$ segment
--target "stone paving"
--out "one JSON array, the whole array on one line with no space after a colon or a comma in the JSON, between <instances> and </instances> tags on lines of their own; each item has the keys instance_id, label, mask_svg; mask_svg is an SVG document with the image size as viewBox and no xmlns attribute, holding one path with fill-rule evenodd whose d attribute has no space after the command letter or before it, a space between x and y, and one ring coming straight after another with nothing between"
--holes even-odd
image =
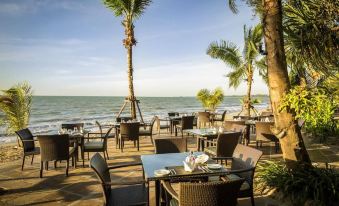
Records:
<instances>
[{"instance_id":1,"label":"stone paving","mask_svg":"<svg viewBox=\"0 0 339 206\"><path fill-rule=\"evenodd\" d=\"M60 163L56 169L50 164L49 170L44 172L44 177L39 179L39 156L35 157L33 165L30 165L30 161L26 161L25 168L21 172L21 160L14 161L6 164L0 165L0 186L9 190L3 195L0 195L0 205L87 205L94 206L103 204L102 198L102 192L97 178L92 170L88 166L89 161L85 159L85 167L82 167L82 161L78 162L78 168L71 167L68 178L65 175L65 162ZM109 157L108 164L111 166L121 163L134 162L140 161L140 155L145 154L150 154L154 153L154 149L149 138L141 138L139 153L132 142L126 142L125 148L123 153L116 149L114 140L109 140ZM137 166L116 170L111 173L112 180L116 182L142 180L142 175L141 168ZM281 159L281 153L275 154L273 145L266 145L262 148L265 154L262 159ZM257 206L263 205L269 205L269 198L258 195L255 199ZM150 205L155 205L154 196L154 187L152 183L150 186ZM239 199L239 205L243 206L247 205L251 205L249 199ZM195 149L195 139L189 137L189 149Z\"/></svg>"}]
</instances>

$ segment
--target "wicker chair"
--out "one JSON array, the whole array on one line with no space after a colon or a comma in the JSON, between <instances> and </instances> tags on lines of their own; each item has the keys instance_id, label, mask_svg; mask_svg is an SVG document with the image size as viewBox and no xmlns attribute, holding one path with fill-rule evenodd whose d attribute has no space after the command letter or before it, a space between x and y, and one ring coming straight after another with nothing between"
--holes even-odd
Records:
<instances>
[{"instance_id":1,"label":"wicker chair","mask_svg":"<svg viewBox=\"0 0 339 206\"><path fill-rule=\"evenodd\" d=\"M79 131L84 127L84 123L69 123L65 124L62 124L61 127L63 129L70 130L74 130L75 128Z\"/></svg>"},{"instance_id":2,"label":"wicker chair","mask_svg":"<svg viewBox=\"0 0 339 206\"><path fill-rule=\"evenodd\" d=\"M258 149L259 145L262 147L262 143L265 142L274 142L275 144L275 152L277 153L279 149L279 139L272 133L270 128L273 126L274 126L274 122L256 122L256 146Z\"/></svg>"},{"instance_id":3,"label":"wicker chair","mask_svg":"<svg viewBox=\"0 0 339 206\"><path fill-rule=\"evenodd\" d=\"M140 123L138 122L133 122L131 123L121 123L120 126L119 142L119 146L121 150L121 152L123 152L124 144L125 141L133 141L135 146L135 143L137 143L137 148L139 152L139 131Z\"/></svg>"},{"instance_id":4,"label":"wicker chair","mask_svg":"<svg viewBox=\"0 0 339 206\"><path fill-rule=\"evenodd\" d=\"M84 153L87 152L88 154L88 160L89 158L89 153L92 152L101 152L104 154L105 160L108 159L107 142L109 136L113 128L114 127L112 127L108 129L104 137L91 137L83 138L81 143L82 153L81 151L82 156L83 164L84 167ZM98 140L99 138L99 141L94 141L92 140ZM87 140L86 142L84 141ZM90 141L91 139L92 141Z\"/></svg>"},{"instance_id":5,"label":"wicker chair","mask_svg":"<svg viewBox=\"0 0 339 206\"><path fill-rule=\"evenodd\" d=\"M183 116L181 120L180 124L179 124L175 126L175 135L176 137L179 129L183 138L183 130L188 129L193 129L193 124L195 116Z\"/></svg>"},{"instance_id":6,"label":"wicker chair","mask_svg":"<svg viewBox=\"0 0 339 206\"><path fill-rule=\"evenodd\" d=\"M210 146L205 148L204 152L205 152L215 157L231 157L242 135L242 132L235 132L233 133L227 133L219 134L217 139L215 140L217 141L209 141L205 140L206 143L210 142L209 143L212 145L216 144L214 145L216 146ZM227 166L227 158L225 161L225 162ZM221 164L223 162L222 158L221 160Z\"/></svg>"},{"instance_id":7,"label":"wicker chair","mask_svg":"<svg viewBox=\"0 0 339 206\"><path fill-rule=\"evenodd\" d=\"M238 144L235 149L232 157L226 157L214 158L215 160L228 159L232 160L231 170L231 174L220 178L224 181L235 180L243 178L246 180L241 186L240 191L238 197L242 198L246 197L250 197L251 199L252 206L256 205L254 201L253 186L253 182L254 174L257 163L262 155L262 151L253 148L240 144Z\"/></svg>"},{"instance_id":8,"label":"wicker chair","mask_svg":"<svg viewBox=\"0 0 339 206\"><path fill-rule=\"evenodd\" d=\"M166 181L162 182L163 187L166 191L166 201L167 205L176 206L176 205L183 206L237 206L237 198L240 188L244 181L244 179L239 178L238 180L224 181L213 182L195 183L179 183L179 194L173 189L170 182Z\"/></svg>"},{"instance_id":9,"label":"wicker chair","mask_svg":"<svg viewBox=\"0 0 339 206\"><path fill-rule=\"evenodd\" d=\"M44 177L43 176L43 172L44 162L45 164L46 170L48 170L48 162L50 161L54 161L54 165L56 168L56 161L59 161L66 160L66 176L68 176L69 164L69 160L72 156L72 163L76 168L76 157L75 153L76 149L74 149L78 146L74 146L71 150L70 147L70 141L69 136L68 134L65 134L61 135L45 135L37 136L41 149L41 155L40 174L40 178ZM73 143L76 144L78 143Z\"/></svg>"},{"instance_id":10,"label":"wicker chair","mask_svg":"<svg viewBox=\"0 0 339 206\"><path fill-rule=\"evenodd\" d=\"M173 153L179 153L186 152L187 150L187 140L183 138L158 138L154 140L155 142L155 152L156 154Z\"/></svg>"},{"instance_id":11,"label":"wicker chair","mask_svg":"<svg viewBox=\"0 0 339 206\"><path fill-rule=\"evenodd\" d=\"M227 111L226 109L222 114L220 118L219 118L215 116L213 118L213 124L215 122L219 122L223 123L225 119Z\"/></svg>"},{"instance_id":12,"label":"wicker chair","mask_svg":"<svg viewBox=\"0 0 339 206\"><path fill-rule=\"evenodd\" d=\"M159 135L162 129L166 129L168 133L170 128L169 121L168 119L161 119L157 116L155 116L156 120L156 127ZM161 122L165 122L167 124L161 124Z\"/></svg>"},{"instance_id":13,"label":"wicker chair","mask_svg":"<svg viewBox=\"0 0 339 206\"><path fill-rule=\"evenodd\" d=\"M90 159L90 166L96 174L101 184L100 184L102 188L104 200L104 205L108 206L137 205L147 205L148 195L148 191L146 187L144 181L136 182L129 182L121 183L123 182L116 183L112 182L110 175L110 170L126 167L132 166L141 165L141 163L128 164L120 165L109 167L105 161L99 153L97 153ZM114 188L111 187L114 186Z\"/></svg>"},{"instance_id":14,"label":"wicker chair","mask_svg":"<svg viewBox=\"0 0 339 206\"><path fill-rule=\"evenodd\" d=\"M149 136L151 140L152 145L154 145L153 136L152 138L153 134L153 131L154 125L157 119L157 118L158 117L154 116L151 121L150 123L145 125L146 129L144 127L140 127L139 130L139 136Z\"/></svg>"},{"instance_id":15,"label":"wicker chair","mask_svg":"<svg viewBox=\"0 0 339 206\"><path fill-rule=\"evenodd\" d=\"M23 158L22 165L21 169L23 170L26 156L32 156L31 164L33 164L34 156L40 154L40 148L35 146L35 141L39 141L37 140L35 140L33 135L29 129L27 128L15 132L19 137L22 143L23 149Z\"/></svg>"},{"instance_id":16,"label":"wicker chair","mask_svg":"<svg viewBox=\"0 0 339 206\"><path fill-rule=\"evenodd\" d=\"M209 112L198 112L198 128L206 127L208 124L210 127L211 123L210 114Z\"/></svg>"},{"instance_id":17,"label":"wicker chair","mask_svg":"<svg viewBox=\"0 0 339 206\"><path fill-rule=\"evenodd\" d=\"M228 120L226 120L225 122L224 120L223 126L226 131L233 131L242 132L242 135L239 141L239 143L243 142L243 143L245 142L245 138L246 128L245 121Z\"/></svg>"}]
</instances>

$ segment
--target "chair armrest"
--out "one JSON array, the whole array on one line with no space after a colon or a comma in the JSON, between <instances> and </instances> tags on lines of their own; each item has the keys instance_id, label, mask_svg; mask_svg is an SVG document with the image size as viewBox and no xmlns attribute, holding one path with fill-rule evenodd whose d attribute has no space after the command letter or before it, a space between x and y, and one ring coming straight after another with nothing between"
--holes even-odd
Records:
<instances>
[{"instance_id":1,"label":"chair armrest","mask_svg":"<svg viewBox=\"0 0 339 206\"><path fill-rule=\"evenodd\" d=\"M236 170L232 170L228 171L230 172L230 174L242 173L252 171L256 170L255 169L255 167L250 167L250 168Z\"/></svg>"},{"instance_id":2,"label":"chair armrest","mask_svg":"<svg viewBox=\"0 0 339 206\"><path fill-rule=\"evenodd\" d=\"M122 186L120 185L132 185L143 184L147 183L144 181L136 181L132 182L125 182L123 183L119 182L121 183L115 182L106 182L102 184L104 185L109 185L111 186L118 185Z\"/></svg>"},{"instance_id":3,"label":"chair armrest","mask_svg":"<svg viewBox=\"0 0 339 206\"><path fill-rule=\"evenodd\" d=\"M125 167L134 166L139 166L143 164L141 162L137 162L135 163L121 164L119 165L108 167L108 170L121 168Z\"/></svg>"},{"instance_id":4,"label":"chair armrest","mask_svg":"<svg viewBox=\"0 0 339 206\"><path fill-rule=\"evenodd\" d=\"M167 193L168 192L172 197L172 198L177 199L175 200L179 201L179 198L177 192L174 190L169 181L163 181L161 182L163 186Z\"/></svg>"},{"instance_id":5,"label":"chair armrest","mask_svg":"<svg viewBox=\"0 0 339 206\"><path fill-rule=\"evenodd\" d=\"M32 139L34 140L20 140L23 142L28 142L39 141L36 139Z\"/></svg>"}]
</instances>

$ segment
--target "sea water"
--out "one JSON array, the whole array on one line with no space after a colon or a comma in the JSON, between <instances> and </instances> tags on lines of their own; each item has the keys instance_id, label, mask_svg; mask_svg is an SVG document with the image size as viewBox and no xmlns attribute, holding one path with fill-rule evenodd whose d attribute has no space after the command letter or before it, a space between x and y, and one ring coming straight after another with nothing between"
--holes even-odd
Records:
<instances>
[{"instance_id":1,"label":"sea water","mask_svg":"<svg viewBox=\"0 0 339 206\"><path fill-rule=\"evenodd\" d=\"M70 123L81 122L85 123L85 129L91 130L95 130L95 121L98 121L103 124L114 122L116 116L124 103L124 97L101 97L59 96L35 96L33 97L29 127L34 134L44 134L58 131L62 123ZM144 120L148 121L155 115L162 117L166 117L168 112L190 113L204 110L200 102L194 97L139 97L140 103L140 107ZM222 112L226 110L231 113L241 111L241 105L240 100L243 96L225 96L223 103L217 108L217 111ZM7 135L5 126L0 126L0 143L15 141L15 137ZM257 110L267 108L269 100L268 96L261 96L259 97L253 97L261 99L261 103L254 106ZM129 116L129 107L127 107L121 116Z\"/></svg>"}]
</instances>

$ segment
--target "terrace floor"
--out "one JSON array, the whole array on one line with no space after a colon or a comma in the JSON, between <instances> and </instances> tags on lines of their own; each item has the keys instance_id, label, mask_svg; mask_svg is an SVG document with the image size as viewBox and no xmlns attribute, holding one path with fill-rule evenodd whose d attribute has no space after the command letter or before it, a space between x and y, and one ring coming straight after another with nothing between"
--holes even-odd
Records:
<instances>
[{"instance_id":1,"label":"terrace floor","mask_svg":"<svg viewBox=\"0 0 339 206\"><path fill-rule=\"evenodd\" d=\"M98 205L102 205L102 192L97 178L94 173L88 166L89 161L85 160L85 168L82 167L82 162L78 162L78 167L75 169L71 166L68 178L65 175L65 162L59 164L57 169L50 165L50 169L44 172L44 177L39 179L39 156L35 157L33 165L30 165L29 157L26 161L25 168L21 172L21 159L9 162L4 164L0 164L0 187L5 187L8 191L4 194L0 196L0 205L89 205L93 206ZM139 152L134 147L132 142L126 142L125 148L123 153L116 149L114 140L109 140L109 157L108 164L111 166L124 162L135 162L140 161L140 155L145 154L150 154L154 153L154 148L151 143L149 138L141 138ZM142 179L141 167L130 167L127 169L121 169L111 172L112 181L133 181ZM274 154L274 146L266 145L261 149L265 150L262 159L282 159L282 154ZM261 196L259 193L255 198L256 206L269 205L271 201L269 197ZM150 186L150 205L155 205L154 196L154 187L152 183ZM239 206L251 205L249 198L239 200ZM195 138L189 137L189 149L195 149ZM338 149L334 152L338 156ZM169 135L160 135L164 137Z\"/></svg>"}]
</instances>

